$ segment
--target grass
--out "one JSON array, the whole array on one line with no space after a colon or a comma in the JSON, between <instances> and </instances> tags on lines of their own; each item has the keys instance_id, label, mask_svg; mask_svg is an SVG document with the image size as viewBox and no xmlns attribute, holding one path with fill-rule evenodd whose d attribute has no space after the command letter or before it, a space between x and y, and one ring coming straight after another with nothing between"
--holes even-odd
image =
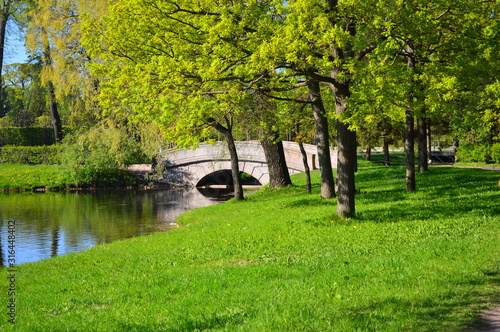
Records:
<instances>
[{"instance_id":1,"label":"grass","mask_svg":"<svg viewBox=\"0 0 500 332\"><path fill-rule=\"evenodd\" d=\"M84 188L106 188L129 187L137 184L137 179L129 172L125 170L112 168L100 168L84 167L72 172L68 167L61 165L39 165L17 164L0 164L0 191L14 191L44 189L64 189L77 187Z\"/></svg>"},{"instance_id":2,"label":"grass","mask_svg":"<svg viewBox=\"0 0 500 332\"><path fill-rule=\"evenodd\" d=\"M37 165L15 164L0 164L0 190L30 190L38 188L59 189L67 187L74 184L74 180L65 166L55 165Z\"/></svg>"},{"instance_id":3,"label":"grass","mask_svg":"<svg viewBox=\"0 0 500 332\"><path fill-rule=\"evenodd\" d=\"M454 165L458 167L481 167L492 168L492 167L496 168L500 168L500 164L498 163L486 163L468 162L458 162L454 164Z\"/></svg>"},{"instance_id":4,"label":"grass","mask_svg":"<svg viewBox=\"0 0 500 332\"><path fill-rule=\"evenodd\" d=\"M500 211L497 185L499 173L475 169L435 168L417 177L418 192L404 192L404 167L385 167L361 160L357 178L357 219L341 220L335 216L335 200L325 201L319 198L318 172L313 174L314 194L305 195L305 180L301 174L293 176L294 186L280 190L262 190L242 202L230 201L224 204L193 210L182 215L178 221L186 226L168 233L160 233L98 246L83 252L17 267L17 320L15 326L8 324L6 315L1 315L0 324L8 331L236 331L461 331L477 323L479 312L497 301L500 281ZM0 303L8 303L7 291L1 291Z\"/></svg>"}]
</instances>

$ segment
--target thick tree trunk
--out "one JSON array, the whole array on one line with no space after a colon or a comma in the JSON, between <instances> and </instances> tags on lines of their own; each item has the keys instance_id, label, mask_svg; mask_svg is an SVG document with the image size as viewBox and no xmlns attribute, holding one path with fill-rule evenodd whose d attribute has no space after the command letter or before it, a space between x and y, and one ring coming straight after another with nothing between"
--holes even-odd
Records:
<instances>
[{"instance_id":1,"label":"thick tree trunk","mask_svg":"<svg viewBox=\"0 0 500 332\"><path fill-rule=\"evenodd\" d=\"M337 215L343 217L353 217L355 214L355 175L357 162L356 161L356 133L348 128L348 125L340 119L337 121L338 143L337 181L338 187L338 194Z\"/></svg>"},{"instance_id":2,"label":"thick tree trunk","mask_svg":"<svg viewBox=\"0 0 500 332\"><path fill-rule=\"evenodd\" d=\"M411 108L408 104L405 113L406 120L405 131L405 142L406 168L406 191L415 191L416 189L415 169L414 142L414 119Z\"/></svg>"},{"instance_id":3,"label":"thick tree trunk","mask_svg":"<svg viewBox=\"0 0 500 332\"><path fill-rule=\"evenodd\" d=\"M337 215L341 217L355 217L355 174L357 166L357 144L355 131L350 130L348 125L342 119L342 115L347 109L347 99L350 94L349 87L349 83L346 79L342 84L332 85L335 97L336 111L338 117L337 124L338 157L337 166L338 199L337 208Z\"/></svg>"},{"instance_id":4,"label":"thick tree trunk","mask_svg":"<svg viewBox=\"0 0 500 332\"><path fill-rule=\"evenodd\" d=\"M270 183L269 184L270 188L281 188L291 184L291 180L285 158L284 150L282 141L274 142L267 134L261 141L268 167Z\"/></svg>"},{"instance_id":5,"label":"thick tree trunk","mask_svg":"<svg viewBox=\"0 0 500 332\"><path fill-rule=\"evenodd\" d=\"M311 184L310 169L308 164L307 155L302 142L298 142L298 143L302 158L305 171L306 179L306 189L307 193L311 194Z\"/></svg>"},{"instance_id":6,"label":"thick tree trunk","mask_svg":"<svg viewBox=\"0 0 500 332\"><path fill-rule=\"evenodd\" d=\"M427 122L425 118L419 118L417 122L418 124L418 151L419 159L418 157L419 172L422 173L428 171L428 161L429 159L427 141Z\"/></svg>"},{"instance_id":7,"label":"thick tree trunk","mask_svg":"<svg viewBox=\"0 0 500 332\"><path fill-rule=\"evenodd\" d=\"M386 166L390 166L390 160L389 145L389 141L385 136L383 139L383 143L384 161L384 165Z\"/></svg>"},{"instance_id":8,"label":"thick tree trunk","mask_svg":"<svg viewBox=\"0 0 500 332\"><path fill-rule=\"evenodd\" d=\"M232 133L231 127L228 123L228 129L212 118L207 121L220 133L225 137L230 155L232 176L233 180L234 188L234 199L238 201L244 199L244 197L239 167L239 160L234 139Z\"/></svg>"},{"instance_id":9,"label":"thick tree trunk","mask_svg":"<svg viewBox=\"0 0 500 332\"><path fill-rule=\"evenodd\" d=\"M405 111L405 143L406 165L406 191L415 191L416 189L415 167L414 136L414 117L412 107L411 105L413 101L414 95L414 83L413 79L409 82L408 99ZM407 44L408 52L410 53L407 64L408 70L413 71L416 65L416 61L412 53L412 46Z\"/></svg>"},{"instance_id":10,"label":"thick tree trunk","mask_svg":"<svg viewBox=\"0 0 500 332\"><path fill-rule=\"evenodd\" d=\"M329 133L328 122L325 109L322 101L319 82L315 80L310 80L308 84L309 93L312 103L312 107L316 130L316 142L321 181L321 197L324 199L329 199L335 197L335 185L331 161L329 141Z\"/></svg>"}]
</instances>

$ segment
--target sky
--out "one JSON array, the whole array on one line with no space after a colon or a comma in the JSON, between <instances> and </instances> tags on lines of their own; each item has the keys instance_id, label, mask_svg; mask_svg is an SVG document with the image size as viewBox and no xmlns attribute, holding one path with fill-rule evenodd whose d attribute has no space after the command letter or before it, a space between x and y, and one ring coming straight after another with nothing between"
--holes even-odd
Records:
<instances>
[{"instance_id":1,"label":"sky","mask_svg":"<svg viewBox=\"0 0 500 332\"><path fill-rule=\"evenodd\" d=\"M25 63L28 58L26 53L26 49L24 43L23 37L19 30L12 22L8 29L5 48L6 51L4 55L4 65L15 63Z\"/></svg>"},{"instance_id":2,"label":"sky","mask_svg":"<svg viewBox=\"0 0 500 332\"><path fill-rule=\"evenodd\" d=\"M27 57L25 48L23 44L19 42L19 44L14 46L10 44L7 48L7 53L5 54L4 65L6 65L14 63L24 63L27 61Z\"/></svg>"}]
</instances>

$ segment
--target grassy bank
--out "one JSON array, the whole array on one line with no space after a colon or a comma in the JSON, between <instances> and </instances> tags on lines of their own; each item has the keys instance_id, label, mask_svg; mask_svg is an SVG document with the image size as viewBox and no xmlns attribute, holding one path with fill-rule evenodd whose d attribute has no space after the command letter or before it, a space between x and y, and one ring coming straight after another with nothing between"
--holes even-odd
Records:
<instances>
[{"instance_id":1,"label":"grassy bank","mask_svg":"<svg viewBox=\"0 0 500 332\"><path fill-rule=\"evenodd\" d=\"M123 187L137 185L137 180L133 174L125 170L113 168L103 168L97 169L90 167L83 167L77 170L72 170L65 166L61 165L38 165L16 164L0 164L0 191L31 190L37 189L44 190L72 188L76 187L83 188L90 188Z\"/></svg>"},{"instance_id":2,"label":"grassy bank","mask_svg":"<svg viewBox=\"0 0 500 332\"><path fill-rule=\"evenodd\" d=\"M83 252L16 267L16 325L7 324L7 314L1 314L0 324L8 331L173 331L214 330L235 331L449 331L465 329L475 323L479 312L498 298L500 274L500 215L498 181L499 173L474 169L434 168L427 173L418 175L418 191L410 194L404 191L405 168L376 166L362 161L356 183L360 192L357 197L358 219L342 221L335 218L335 201L324 201L319 198L318 173L314 174L314 195L305 195L303 175L293 176L295 186L278 191L264 190L241 202L230 202L185 213L178 220L186 226L168 233L160 233L99 246ZM10 297L2 290L0 299L4 312ZM2 286L10 273L3 269Z\"/></svg>"},{"instance_id":3,"label":"grassy bank","mask_svg":"<svg viewBox=\"0 0 500 332\"><path fill-rule=\"evenodd\" d=\"M74 185L75 181L65 166L57 165L37 165L15 164L0 164L0 190L32 190L37 188L60 189Z\"/></svg>"}]
</instances>

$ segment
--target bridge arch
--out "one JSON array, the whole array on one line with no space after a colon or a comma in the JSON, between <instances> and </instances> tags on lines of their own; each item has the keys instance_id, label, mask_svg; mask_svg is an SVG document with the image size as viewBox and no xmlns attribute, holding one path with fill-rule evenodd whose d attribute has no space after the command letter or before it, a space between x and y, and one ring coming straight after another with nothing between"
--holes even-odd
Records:
<instances>
[{"instance_id":1,"label":"bridge arch","mask_svg":"<svg viewBox=\"0 0 500 332\"><path fill-rule=\"evenodd\" d=\"M164 164L166 171L164 176L166 181L191 186L197 186L200 180L208 175L213 173L231 169L229 154L226 142L216 142L214 145L201 143L198 148L193 150L177 149L164 152L159 156L159 162ZM259 141L239 141L235 142L238 154L240 171L248 174L252 176L264 185L269 183L269 176L267 164L262 146ZM304 168L298 144L293 142L283 142L285 157L290 174L303 172ZM317 150L314 145L306 144L304 145L306 152L310 169L317 169ZM332 167L336 169L336 153L333 149L331 152L332 162Z\"/></svg>"}]
</instances>

